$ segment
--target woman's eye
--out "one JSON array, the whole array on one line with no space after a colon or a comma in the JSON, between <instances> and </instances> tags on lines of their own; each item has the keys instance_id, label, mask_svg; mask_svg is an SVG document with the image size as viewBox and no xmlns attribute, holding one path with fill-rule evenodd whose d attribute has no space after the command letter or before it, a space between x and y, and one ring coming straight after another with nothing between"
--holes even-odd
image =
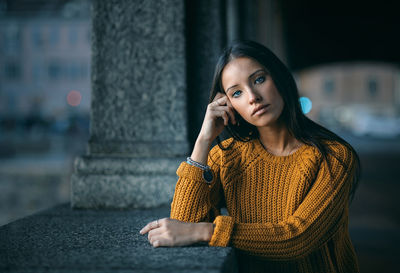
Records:
<instances>
[{"instance_id":1,"label":"woman's eye","mask_svg":"<svg viewBox=\"0 0 400 273\"><path fill-rule=\"evenodd\" d=\"M242 91L238 90L236 92L235 90L232 94L232 97L237 97L241 95Z\"/></svg>"},{"instance_id":2,"label":"woman's eye","mask_svg":"<svg viewBox=\"0 0 400 273\"><path fill-rule=\"evenodd\" d=\"M263 83L265 80L265 76L261 76L257 78L256 79L254 83L257 84Z\"/></svg>"}]
</instances>

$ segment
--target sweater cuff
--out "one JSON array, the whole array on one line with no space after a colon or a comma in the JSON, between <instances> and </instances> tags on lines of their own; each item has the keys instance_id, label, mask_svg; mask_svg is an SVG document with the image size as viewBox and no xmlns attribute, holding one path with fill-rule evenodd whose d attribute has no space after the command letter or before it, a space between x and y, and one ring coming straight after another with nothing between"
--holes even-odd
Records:
<instances>
[{"instance_id":1,"label":"sweater cuff","mask_svg":"<svg viewBox=\"0 0 400 273\"><path fill-rule=\"evenodd\" d=\"M215 175L213 171L211 170L213 174L213 179L211 183L207 184L203 177L203 170L198 167L191 165L186 162L182 162L176 172L176 173L179 177L188 179L193 181L197 181L203 183L207 185L212 185L215 180Z\"/></svg>"},{"instance_id":2,"label":"sweater cuff","mask_svg":"<svg viewBox=\"0 0 400 273\"><path fill-rule=\"evenodd\" d=\"M229 216L221 216L221 215L216 217L213 223L215 225L213 234L209 243L210 246L227 247L229 244L232 232L234 225L234 221L233 217Z\"/></svg>"}]
</instances>

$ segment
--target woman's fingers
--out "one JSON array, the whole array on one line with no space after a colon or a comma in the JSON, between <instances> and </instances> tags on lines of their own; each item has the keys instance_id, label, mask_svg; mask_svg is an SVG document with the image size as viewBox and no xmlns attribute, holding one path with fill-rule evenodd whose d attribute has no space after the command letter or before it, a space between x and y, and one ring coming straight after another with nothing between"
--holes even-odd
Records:
<instances>
[{"instance_id":1,"label":"woman's fingers","mask_svg":"<svg viewBox=\"0 0 400 273\"><path fill-rule=\"evenodd\" d=\"M144 234L148 233L148 240L150 244L154 247L165 246L170 246L171 244L170 240L168 240L168 236L166 239L165 232L165 228L161 228L166 225L169 219L168 218L164 218L162 219L156 220L149 223L144 227L140 230L140 234L144 235Z\"/></svg>"},{"instance_id":2,"label":"woman's fingers","mask_svg":"<svg viewBox=\"0 0 400 273\"><path fill-rule=\"evenodd\" d=\"M161 229L161 228L151 230L148 234L148 240L150 243L150 244L154 245L154 242L161 239L165 239L163 237L163 235L165 232L166 231Z\"/></svg>"},{"instance_id":3,"label":"woman's fingers","mask_svg":"<svg viewBox=\"0 0 400 273\"><path fill-rule=\"evenodd\" d=\"M202 139L211 142L222 132L225 126L229 125L229 122L236 125L235 114L234 109L230 103L228 97L222 93L218 93L212 102L208 104L206 113L199 136Z\"/></svg>"},{"instance_id":4,"label":"woman's fingers","mask_svg":"<svg viewBox=\"0 0 400 273\"><path fill-rule=\"evenodd\" d=\"M228 98L225 94L219 93L218 92L212 103L209 104L209 106L210 110L214 110L225 111L229 116L229 118L234 125L236 122L234 111L234 109ZM224 118L224 124L225 126L228 124L225 119L222 113L220 113L220 117Z\"/></svg>"},{"instance_id":5,"label":"woman's fingers","mask_svg":"<svg viewBox=\"0 0 400 273\"><path fill-rule=\"evenodd\" d=\"M236 123L234 111L232 107L228 106L226 106L226 110L225 111L228 116L229 114L229 118L232 124L235 124Z\"/></svg>"},{"instance_id":6,"label":"woman's fingers","mask_svg":"<svg viewBox=\"0 0 400 273\"><path fill-rule=\"evenodd\" d=\"M141 234L144 234L148 229L148 240L150 244L154 247L167 246L175 246L188 245L199 241L198 233L194 229L194 223L189 223L171 219L167 218L159 219L160 226L157 228L153 228L156 221L154 221L145 226L141 231Z\"/></svg>"},{"instance_id":7,"label":"woman's fingers","mask_svg":"<svg viewBox=\"0 0 400 273\"><path fill-rule=\"evenodd\" d=\"M155 236L161 233L162 233L162 228L157 228L153 229L148 232L148 237L150 240L150 238Z\"/></svg>"},{"instance_id":8,"label":"woman's fingers","mask_svg":"<svg viewBox=\"0 0 400 273\"><path fill-rule=\"evenodd\" d=\"M149 223L144 227L140 230L140 234L142 234L142 235L147 233L153 229L158 228L159 226L159 220L154 220L156 221L153 221Z\"/></svg>"},{"instance_id":9,"label":"woman's fingers","mask_svg":"<svg viewBox=\"0 0 400 273\"><path fill-rule=\"evenodd\" d=\"M210 103L211 105L218 106L222 106L227 104L228 99L226 95L222 94L223 95L217 96L215 97L212 103Z\"/></svg>"},{"instance_id":10,"label":"woman's fingers","mask_svg":"<svg viewBox=\"0 0 400 273\"><path fill-rule=\"evenodd\" d=\"M216 117L220 117L224 119L224 124L225 126L229 124L228 123L229 119L234 125L236 123L234 111L232 107L228 106L216 106L218 107L210 108L211 113L212 111Z\"/></svg>"},{"instance_id":11,"label":"woman's fingers","mask_svg":"<svg viewBox=\"0 0 400 273\"><path fill-rule=\"evenodd\" d=\"M159 246L173 246L172 241L173 240L171 237L171 231L165 230L167 229L160 230L162 229L157 229L150 231L148 235L148 240L150 244L156 247Z\"/></svg>"},{"instance_id":12,"label":"woman's fingers","mask_svg":"<svg viewBox=\"0 0 400 273\"><path fill-rule=\"evenodd\" d=\"M148 239L149 243L154 247L167 246L173 246L170 240L159 235L160 236L154 236Z\"/></svg>"},{"instance_id":13,"label":"woman's fingers","mask_svg":"<svg viewBox=\"0 0 400 273\"><path fill-rule=\"evenodd\" d=\"M226 94L219 92L218 92L215 97L214 96L213 102L220 99L221 98L227 98Z\"/></svg>"},{"instance_id":14,"label":"woman's fingers","mask_svg":"<svg viewBox=\"0 0 400 273\"><path fill-rule=\"evenodd\" d=\"M229 121L229 119L228 115L226 111L220 111L219 114L222 118L224 121L224 125L227 126Z\"/></svg>"},{"instance_id":15,"label":"woman's fingers","mask_svg":"<svg viewBox=\"0 0 400 273\"><path fill-rule=\"evenodd\" d=\"M174 245L172 243L171 240L166 239L162 238L157 238L152 242L150 242L152 246L156 248L161 246L165 246L169 247Z\"/></svg>"}]
</instances>

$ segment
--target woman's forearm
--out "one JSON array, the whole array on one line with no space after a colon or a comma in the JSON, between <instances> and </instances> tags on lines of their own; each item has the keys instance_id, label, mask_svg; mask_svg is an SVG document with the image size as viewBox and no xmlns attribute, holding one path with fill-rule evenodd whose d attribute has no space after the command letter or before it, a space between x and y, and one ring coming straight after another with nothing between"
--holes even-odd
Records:
<instances>
[{"instance_id":1,"label":"woman's forearm","mask_svg":"<svg viewBox=\"0 0 400 273\"><path fill-rule=\"evenodd\" d=\"M191 159L195 161L205 165L207 164L208 154L211 146L211 142L207 140L203 139L201 135L200 134L196 141L193 151L191 155Z\"/></svg>"}]
</instances>

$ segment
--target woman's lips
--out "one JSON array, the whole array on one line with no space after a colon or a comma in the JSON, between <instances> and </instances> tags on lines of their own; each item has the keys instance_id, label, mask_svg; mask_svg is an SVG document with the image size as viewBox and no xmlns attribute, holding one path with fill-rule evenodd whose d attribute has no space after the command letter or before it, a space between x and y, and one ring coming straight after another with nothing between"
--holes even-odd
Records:
<instances>
[{"instance_id":1,"label":"woman's lips","mask_svg":"<svg viewBox=\"0 0 400 273\"><path fill-rule=\"evenodd\" d=\"M265 105L262 105L255 108L252 113L252 116L256 116L264 114L266 112L269 105L269 104Z\"/></svg>"}]
</instances>

